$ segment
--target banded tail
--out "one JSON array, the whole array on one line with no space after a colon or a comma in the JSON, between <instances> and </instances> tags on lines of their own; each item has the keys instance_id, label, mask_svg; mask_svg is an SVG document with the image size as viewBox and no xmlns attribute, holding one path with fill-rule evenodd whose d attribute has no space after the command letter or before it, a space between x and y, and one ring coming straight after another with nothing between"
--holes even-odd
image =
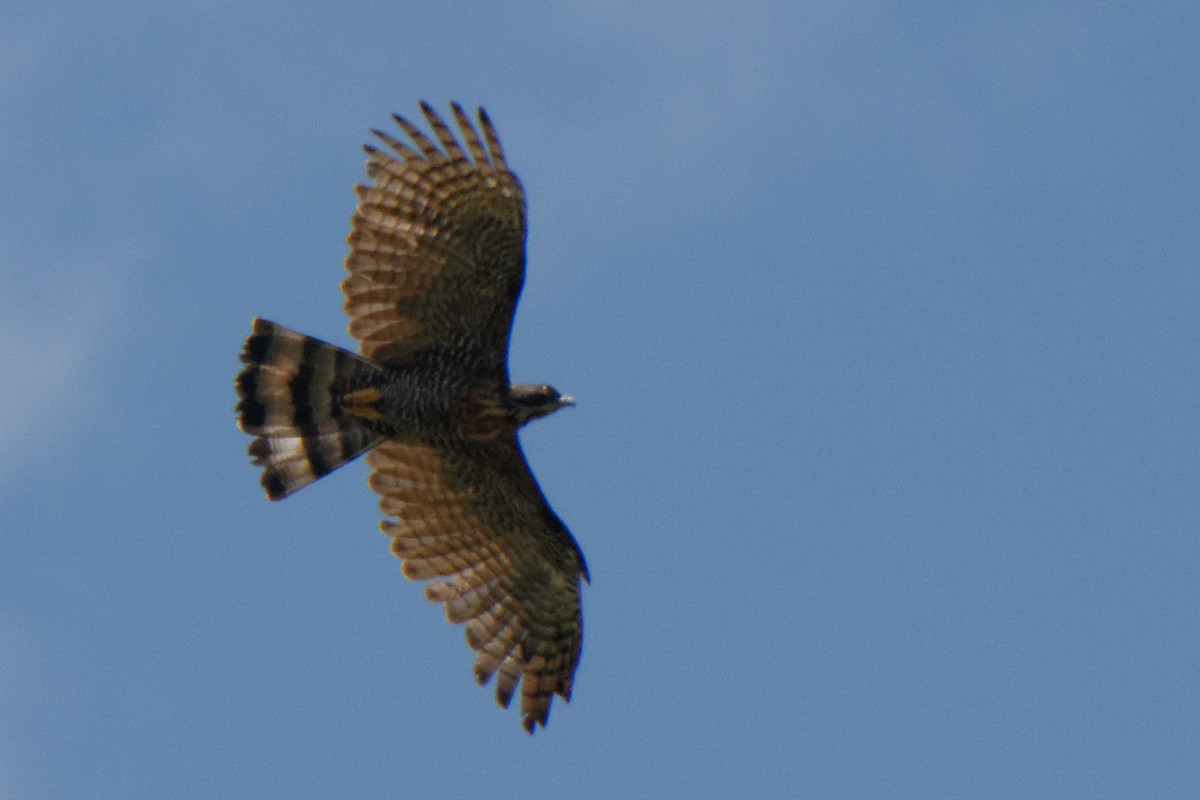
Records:
<instances>
[{"instance_id":1,"label":"banded tail","mask_svg":"<svg viewBox=\"0 0 1200 800\"><path fill-rule=\"evenodd\" d=\"M380 368L368 360L330 344L260 318L254 318L252 335L246 339L240 358L247 365L235 379L240 399L236 409L241 430L256 437L247 450L254 464L263 468L261 482L269 500L282 499L375 446L383 437L369 429L365 421L372 416L371 401L379 398L379 391L369 388L379 383ZM365 405L351 408L356 401Z\"/></svg>"}]
</instances>

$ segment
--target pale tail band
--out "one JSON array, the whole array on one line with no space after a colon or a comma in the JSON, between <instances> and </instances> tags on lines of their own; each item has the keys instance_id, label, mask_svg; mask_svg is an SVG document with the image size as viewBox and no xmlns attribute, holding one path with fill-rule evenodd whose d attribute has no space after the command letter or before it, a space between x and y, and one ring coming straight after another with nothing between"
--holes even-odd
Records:
<instances>
[{"instance_id":1,"label":"pale tail band","mask_svg":"<svg viewBox=\"0 0 1200 800\"><path fill-rule=\"evenodd\" d=\"M349 389L369 385L380 369L368 360L330 344L256 317L252 335L247 338L240 358L246 365L236 379L239 425L244 432L257 436L247 450L254 464L263 468L261 483L269 500L282 499L370 449L382 439L360 420L346 411L341 397Z\"/></svg>"}]
</instances>

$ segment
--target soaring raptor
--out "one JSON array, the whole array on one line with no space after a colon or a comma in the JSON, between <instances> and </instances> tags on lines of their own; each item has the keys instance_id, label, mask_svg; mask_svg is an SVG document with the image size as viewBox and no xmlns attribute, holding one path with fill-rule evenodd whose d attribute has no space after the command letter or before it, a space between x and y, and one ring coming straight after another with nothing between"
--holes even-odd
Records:
<instances>
[{"instance_id":1,"label":"soaring raptor","mask_svg":"<svg viewBox=\"0 0 1200 800\"><path fill-rule=\"evenodd\" d=\"M465 624L466 640L475 651L474 674L481 686L495 675L497 703L506 708L520 684L522 723L528 732L546 724L553 694L569 700L581 646L580 579L589 579L584 558L575 540L547 503L519 447L517 429L574 402L548 385L511 383L506 362L511 323L524 276L526 224L523 188L508 166L492 123L480 108L478 130L457 103L451 106L463 143L427 103L420 104L436 142L399 115L394 118L410 142L372 131L392 152L366 145L368 184L354 187L359 203L352 217L342 290L351 334L359 343L360 356L257 317L240 357L245 366L237 378L239 427L255 437L248 450L269 500L282 499L365 452L385 520L380 523L408 579L427 580L427 599L444 604L448 620Z\"/></svg>"}]
</instances>

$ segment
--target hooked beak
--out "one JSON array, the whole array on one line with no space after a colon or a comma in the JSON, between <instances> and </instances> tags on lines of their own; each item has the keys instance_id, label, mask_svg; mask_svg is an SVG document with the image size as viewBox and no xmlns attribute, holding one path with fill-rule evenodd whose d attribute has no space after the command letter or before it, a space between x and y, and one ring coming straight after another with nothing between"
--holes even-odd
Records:
<instances>
[{"instance_id":1,"label":"hooked beak","mask_svg":"<svg viewBox=\"0 0 1200 800\"><path fill-rule=\"evenodd\" d=\"M559 403L564 406L575 406L575 400L573 396L569 395L562 395L559 399Z\"/></svg>"}]
</instances>

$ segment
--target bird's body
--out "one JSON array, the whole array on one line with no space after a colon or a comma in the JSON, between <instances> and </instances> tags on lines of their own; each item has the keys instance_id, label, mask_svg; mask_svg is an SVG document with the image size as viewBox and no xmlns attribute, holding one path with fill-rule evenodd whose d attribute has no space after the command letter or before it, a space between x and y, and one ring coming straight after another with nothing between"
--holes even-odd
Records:
<instances>
[{"instance_id":1,"label":"bird's body","mask_svg":"<svg viewBox=\"0 0 1200 800\"><path fill-rule=\"evenodd\" d=\"M453 108L466 152L435 111L421 104L441 148L397 116L416 149L377 131L396 156L368 147L370 186L355 187L360 203L353 217L343 290L352 333L360 342L360 355L258 318L241 354L246 366L237 378L239 424L256 438L249 449L269 499L281 499L365 452L372 471L369 481L389 519L381 523L408 578L437 579L426 588L428 599L445 604L448 619L465 623L468 643L478 651L474 673L481 684L496 675L498 701L506 707L519 682L526 730L545 724L552 694L568 699L580 650L579 578L587 579L586 565L576 542L548 505L522 455L516 436L521 425L573 402L547 385L511 384L507 373L507 346L512 317L524 276L525 211L523 189L506 164L494 130L481 109L482 139L457 104Z\"/></svg>"}]
</instances>

